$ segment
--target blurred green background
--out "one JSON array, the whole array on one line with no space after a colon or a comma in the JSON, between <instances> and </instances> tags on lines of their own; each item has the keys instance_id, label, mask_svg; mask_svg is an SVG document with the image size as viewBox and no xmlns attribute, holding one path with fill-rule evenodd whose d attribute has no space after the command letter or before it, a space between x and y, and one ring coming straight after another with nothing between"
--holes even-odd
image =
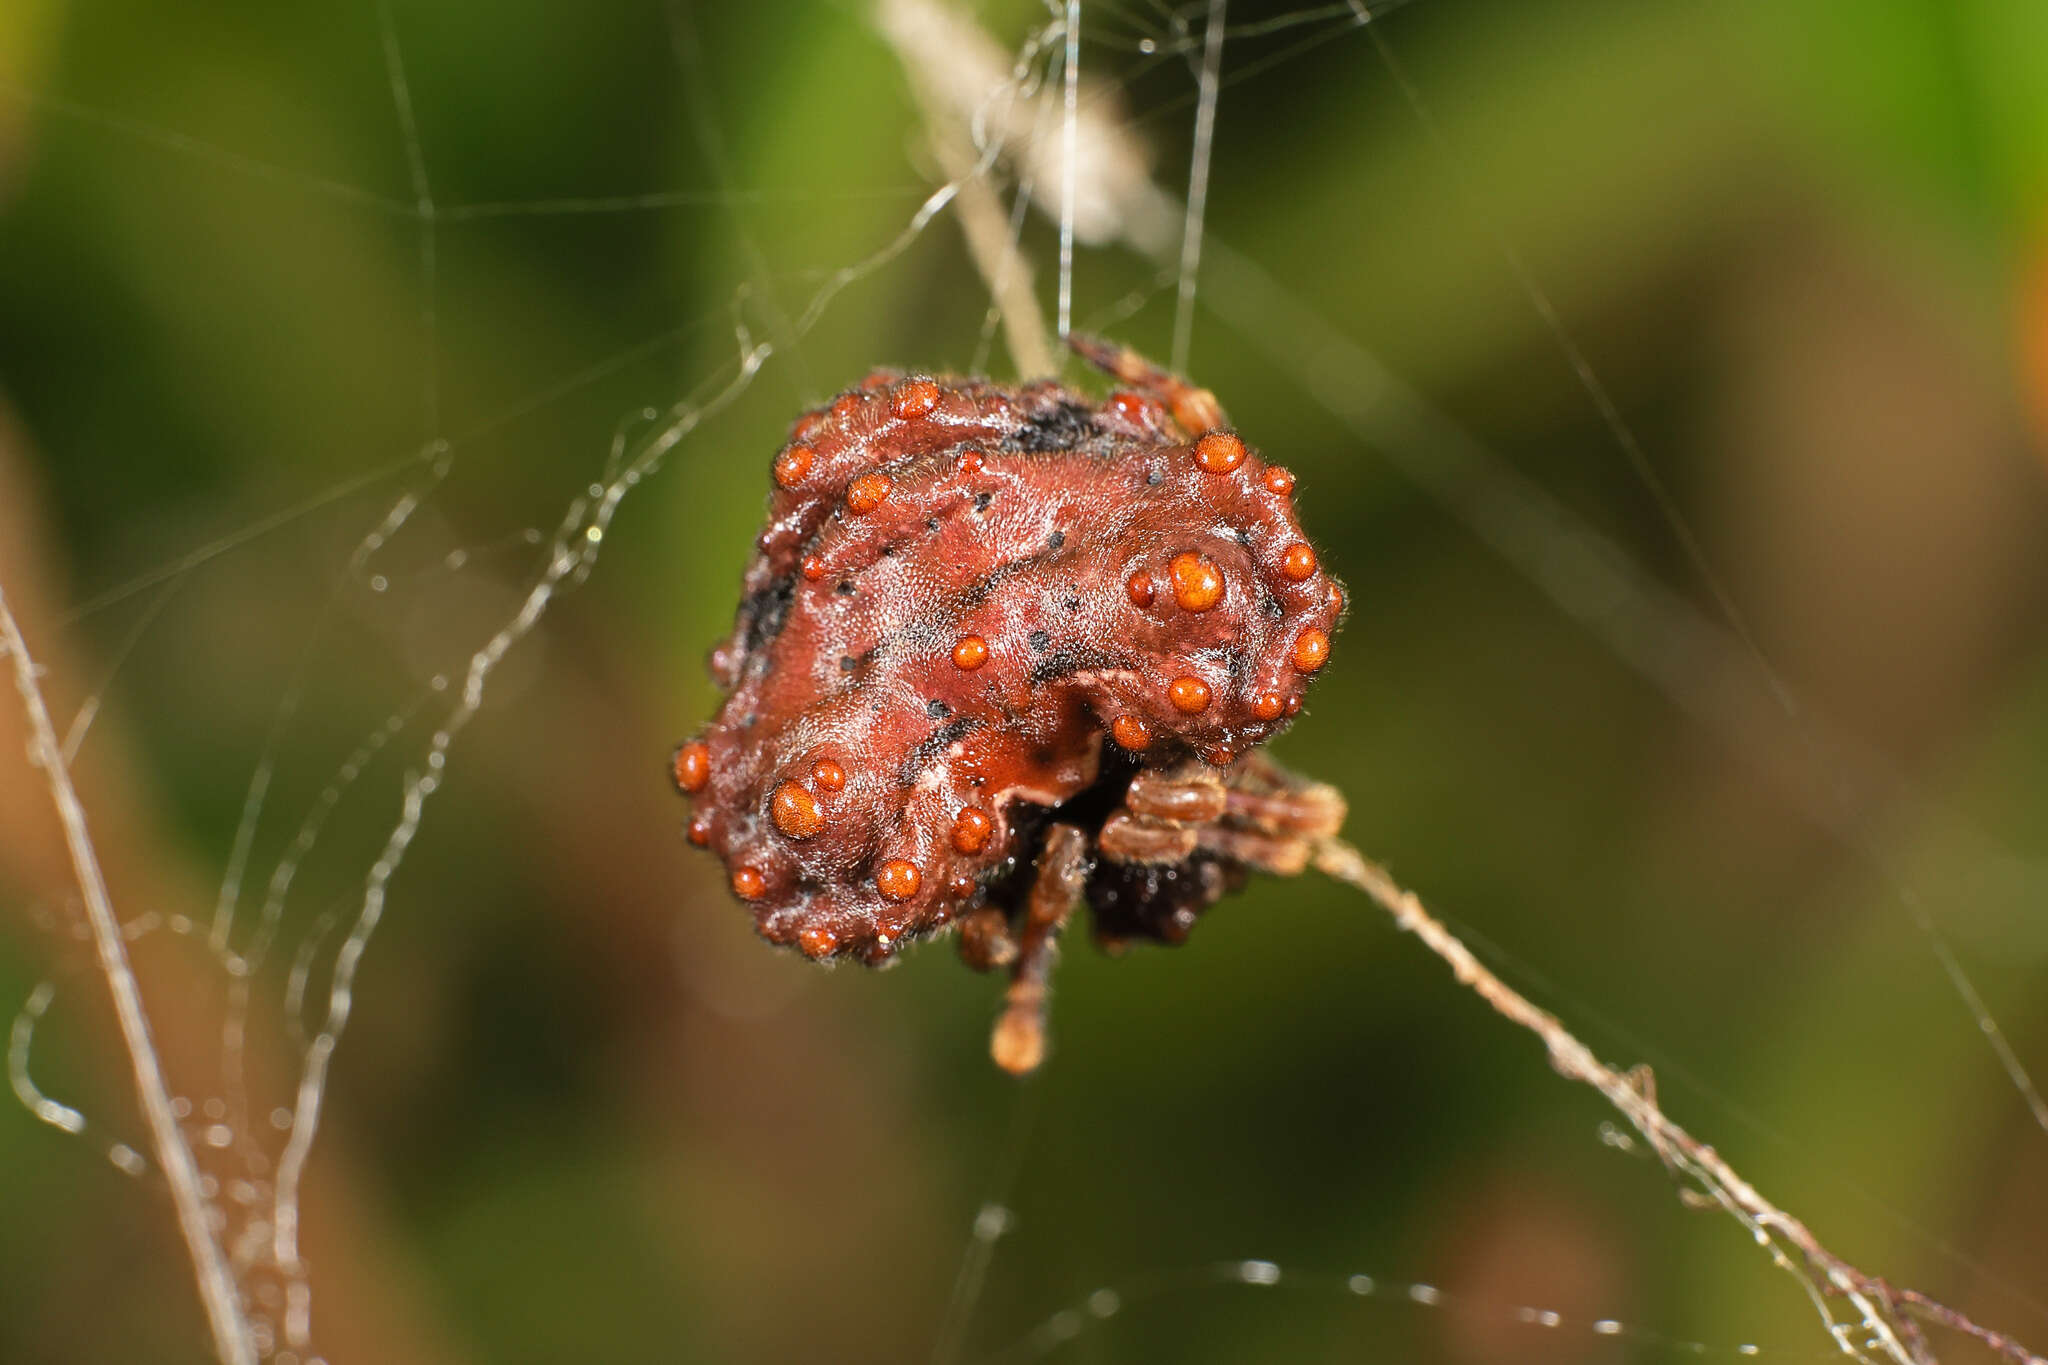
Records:
<instances>
[{"instance_id":1,"label":"blurred green background","mask_svg":"<svg viewBox=\"0 0 2048 1365\"><path fill-rule=\"evenodd\" d=\"M1207 224L1278 291L1196 319L1190 371L1300 483L1303 517L1354 601L1334 662L1281 755L1348 790L1353 834L1615 1063L1652 1062L1668 1109L1856 1263L2048 1344L2048 1149L1900 894L1938 926L2024 1061L2048 1073L2048 591L2048 10L2020 0L1419 1L1379 26L1439 126L1426 131L1362 31L1282 5L1232 0ZM1727 1219L1683 1208L1654 1160L1601 1140L1607 1115L1357 897L1318 883L1263 883L1209 915L1188 947L1104 959L1075 934L1057 979L1054 1059L1022 1086L985 1059L996 988L933 945L889 973L820 969L756 943L709 861L686 847L663 763L715 704L701 659L724 628L785 424L879 363L957 371L972 364L989 301L949 214L857 280L625 503L595 571L506 662L456 752L368 955L306 1195L316 1343L330 1362L930 1359L981 1207L1011 1211L961 1335L960 1359L1602 1361L1676 1355L1645 1334L1593 1335L1593 1318L1781 1359L1830 1353L1809 1303ZM859 3L391 3L435 223L432 287L375 5L12 0L0 13L0 564L64 710L103 697L78 767L124 915L211 917L253 773L271 774L244 880L257 889L354 748L393 714L414 717L347 792L295 883L255 1012L258 1116L287 1098L296 1038L277 1003L296 945L354 907L443 698L422 691L502 625L624 422L718 388L747 334L781 340L825 279L887 245L936 181L903 72ZM115 1173L100 1153L142 1135L45 801L7 707L0 771L0 1003L60 983L33 1053L38 1083L92 1119L84 1140L0 1111L0 1361L203 1360L206 1337L161 1184ZM1207 6L1090 2L1083 65L1179 194L1194 124L1190 58ZM176 1083L202 1123L219 1083L220 974L193 937L156 932L135 946ZM1516 277L1504 241L1551 295L1758 644L1801 700L1790 723ZM1149 261L1105 247L1078 258L1075 318L1164 359L1174 303ZM1473 508L1523 479L1583 527L1515 565L1473 532ZM1363 347L1486 444L1490 473L1442 476L1445 447L1331 338ZM1556 550L1592 535L1670 596L1625 601ZM1122 1306L1068 1343L1028 1335L1108 1285ZM1351 1273L1442 1287L1443 1305L1344 1291ZM1283 1267L1274 1288L1219 1285L1204 1268L1248 1256ZM1015 2L978 7L1006 47L1045 15ZM366 564L356 550L404 494L421 508ZM1051 300L1056 236L1035 218L1023 243ZM453 440L445 480L417 455L429 435ZM1555 1309L1578 1327L1520 1326L1516 1305Z\"/></svg>"}]
</instances>

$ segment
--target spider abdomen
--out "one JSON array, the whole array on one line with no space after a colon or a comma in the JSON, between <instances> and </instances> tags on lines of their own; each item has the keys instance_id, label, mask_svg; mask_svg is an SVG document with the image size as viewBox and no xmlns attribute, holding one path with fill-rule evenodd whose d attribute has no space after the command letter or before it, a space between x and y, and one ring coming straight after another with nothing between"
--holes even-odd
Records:
<instances>
[{"instance_id":1,"label":"spider abdomen","mask_svg":"<svg viewBox=\"0 0 2048 1365\"><path fill-rule=\"evenodd\" d=\"M1119 373L1149 376L1148 393L1119 392L1100 404L1048 381L1019 388L882 373L801 420L773 464L774 494L731 637L713 655L714 674L729 693L710 726L677 753L676 780L695 803L691 839L716 851L764 936L821 957L844 953L881 962L908 940L947 924L1030 853L1028 807L1060 807L1097 781L1106 736L1140 766L1162 766L1194 755L1223 767L1285 726L1324 660L1344 597L1320 569L1294 515L1291 479L1222 427L1212 400L1118 353ZM1186 430L1191 411L1215 429Z\"/></svg>"}]
</instances>

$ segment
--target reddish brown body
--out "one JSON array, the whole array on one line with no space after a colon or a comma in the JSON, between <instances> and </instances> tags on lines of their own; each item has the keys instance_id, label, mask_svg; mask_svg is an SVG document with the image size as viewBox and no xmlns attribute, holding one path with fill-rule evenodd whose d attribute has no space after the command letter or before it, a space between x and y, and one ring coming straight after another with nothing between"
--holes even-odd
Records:
<instances>
[{"instance_id":1,"label":"reddish brown body","mask_svg":"<svg viewBox=\"0 0 2048 1365\"><path fill-rule=\"evenodd\" d=\"M1289 722L1327 653L1344 595L1320 570L1294 515L1291 478L1225 430L1212 397L1098 342L1076 346L1133 388L1098 402L1050 381L1018 387L882 373L800 421L773 465L774 492L732 635L713 655L713 673L729 695L704 733L677 752L676 781L696 802L690 837L716 851L765 937L820 957L847 953L875 963L980 904L1034 857L1047 812L1089 794L1105 766L1165 768L1194 756L1223 769Z\"/></svg>"}]
</instances>

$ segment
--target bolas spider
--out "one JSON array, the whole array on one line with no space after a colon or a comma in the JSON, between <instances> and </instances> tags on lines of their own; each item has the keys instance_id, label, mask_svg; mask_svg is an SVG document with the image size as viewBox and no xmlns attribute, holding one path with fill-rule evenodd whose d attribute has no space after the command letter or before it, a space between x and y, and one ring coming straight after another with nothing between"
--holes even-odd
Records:
<instances>
[{"instance_id":1,"label":"bolas spider","mask_svg":"<svg viewBox=\"0 0 2048 1365\"><path fill-rule=\"evenodd\" d=\"M1016 387L882 372L800 420L772 466L774 493L730 637L712 653L711 670L727 696L710 726L675 752L673 780L695 802L687 837L718 854L763 936L819 959L848 956L881 965L909 942L954 924L968 965L1011 974L990 1050L1000 1066L1021 1074L1043 1060L1047 978L1065 920L1085 896L1099 942L1184 941L1198 915L1255 870L1292 875L1342 822L1345 803L1334 788L1293 776L1256 749L1299 713L1306 684L1326 664L1345 594L1322 570L1294 515L1292 474L1264 460L1229 429L1213 395L1103 341L1073 337L1072 347L1125 386L1100 403L1049 380Z\"/></svg>"}]
</instances>

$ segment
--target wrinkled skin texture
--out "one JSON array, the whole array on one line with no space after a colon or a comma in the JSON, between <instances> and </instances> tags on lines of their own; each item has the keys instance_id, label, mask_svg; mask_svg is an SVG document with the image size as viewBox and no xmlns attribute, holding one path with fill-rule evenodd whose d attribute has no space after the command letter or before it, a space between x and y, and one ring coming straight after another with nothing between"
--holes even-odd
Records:
<instances>
[{"instance_id":1,"label":"wrinkled skin texture","mask_svg":"<svg viewBox=\"0 0 2048 1365\"><path fill-rule=\"evenodd\" d=\"M1017 387L881 373L800 421L773 463L773 496L731 637L713 653L713 673L728 694L713 722L677 754L676 780L695 805L689 836L717 853L764 936L817 957L851 955L874 964L970 911L1028 918L1026 886L1056 819L1082 829L1069 860L1085 875L1095 839L1118 813L1132 773L1175 771L1198 778L1197 817L1166 804L1102 845L1124 861L1087 881L1104 935L1179 941L1196 913L1266 860L1255 843L1187 852L1174 819L1210 826L1246 754L1287 724L1328 652L1344 595L1319 569L1292 507L1293 480L1227 431L1214 399L1117 348L1080 340L1075 347L1129 386L1100 403L1050 381ZM1265 763L1256 782L1286 785Z\"/></svg>"}]
</instances>

